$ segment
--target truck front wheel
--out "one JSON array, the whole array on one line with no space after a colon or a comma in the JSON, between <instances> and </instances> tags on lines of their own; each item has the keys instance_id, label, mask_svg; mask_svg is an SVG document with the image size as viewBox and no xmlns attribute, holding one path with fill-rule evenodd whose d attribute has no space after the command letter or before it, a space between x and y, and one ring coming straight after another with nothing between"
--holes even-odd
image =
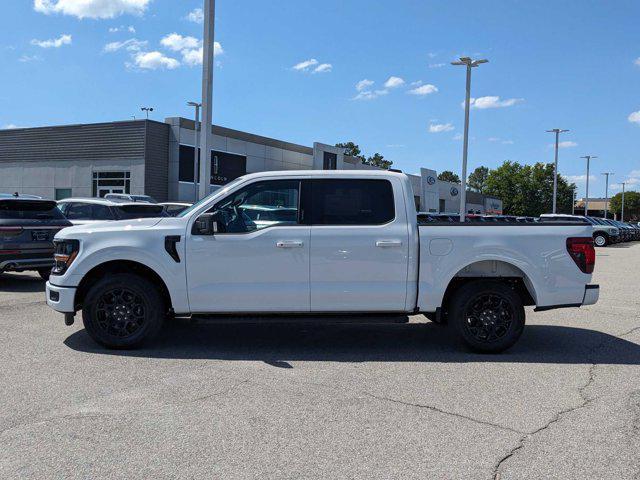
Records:
<instances>
[{"instance_id":1,"label":"truck front wheel","mask_svg":"<svg viewBox=\"0 0 640 480\"><path fill-rule=\"evenodd\" d=\"M469 347L476 351L486 353L498 353L507 349L516 343L523 331L525 323L525 313L520 295L506 284L498 281L484 280L470 282L462 286L456 291L451 299L449 320L450 324Z\"/></svg>"},{"instance_id":2,"label":"truck front wheel","mask_svg":"<svg viewBox=\"0 0 640 480\"><path fill-rule=\"evenodd\" d=\"M149 341L155 337L161 328L165 315L164 302L160 293L153 283L138 275L123 273L109 275L94 284L88 291L84 301L82 312L84 327L93 340L107 348L120 349L136 348Z\"/></svg>"}]
</instances>

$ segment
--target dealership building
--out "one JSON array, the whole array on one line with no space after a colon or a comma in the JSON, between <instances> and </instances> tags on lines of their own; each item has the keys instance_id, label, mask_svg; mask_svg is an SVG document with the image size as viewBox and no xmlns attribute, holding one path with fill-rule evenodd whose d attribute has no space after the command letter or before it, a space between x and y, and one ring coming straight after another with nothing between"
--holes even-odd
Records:
<instances>
[{"instance_id":1,"label":"dealership building","mask_svg":"<svg viewBox=\"0 0 640 480\"><path fill-rule=\"evenodd\" d=\"M160 201L192 202L195 196L194 167L195 121L172 116L163 122L144 120L0 130L0 193L32 194L57 199L72 197L99 197L109 193L147 194ZM318 142L309 147L214 125L210 183L213 190L244 174L265 171L323 169L376 170L373 166L362 164L359 159L344 154L343 149ZM436 171L421 167L419 174L409 174L417 210L432 212L459 212L460 185L438 180ZM473 192L467 192L467 211L486 213L502 213L502 201Z\"/></svg>"}]
</instances>

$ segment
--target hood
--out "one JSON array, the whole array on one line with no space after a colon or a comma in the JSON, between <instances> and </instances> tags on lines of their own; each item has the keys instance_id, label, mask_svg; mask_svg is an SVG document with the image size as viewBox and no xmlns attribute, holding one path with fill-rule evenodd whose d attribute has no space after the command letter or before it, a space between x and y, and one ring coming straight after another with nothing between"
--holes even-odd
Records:
<instances>
[{"instance_id":1,"label":"hood","mask_svg":"<svg viewBox=\"0 0 640 480\"><path fill-rule=\"evenodd\" d=\"M56 238L77 238L80 236L90 235L94 233L109 232L123 232L150 229L160 223L165 218L142 218L140 219L134 219L115 221L107 221L69 227L64 229L56 235Z\"/></svg>"}]
</instances>

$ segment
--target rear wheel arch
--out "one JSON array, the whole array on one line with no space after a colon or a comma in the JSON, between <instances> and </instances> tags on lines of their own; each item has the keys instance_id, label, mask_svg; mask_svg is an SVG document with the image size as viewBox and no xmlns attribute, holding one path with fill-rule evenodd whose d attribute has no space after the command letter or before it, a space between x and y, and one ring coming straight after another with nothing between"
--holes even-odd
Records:
<instances>
[{"instance_id":1,"label":"rear wheel arch","mask_svg":"<svg viewBox=\"0 0 640 480\"><path fill-rule=\"evenodd\" d=\"M165 305L170 312L172 309L172 302L168 287L160 275L154 270L148 266L139 262L128 260L113 260L96 265L83 277L77 289L74 304L77 311L81 309L85 298L91 287L107 275L121 273L135 274L151 282L157 288L161 295Z\"/></svg>"}]
</instances>

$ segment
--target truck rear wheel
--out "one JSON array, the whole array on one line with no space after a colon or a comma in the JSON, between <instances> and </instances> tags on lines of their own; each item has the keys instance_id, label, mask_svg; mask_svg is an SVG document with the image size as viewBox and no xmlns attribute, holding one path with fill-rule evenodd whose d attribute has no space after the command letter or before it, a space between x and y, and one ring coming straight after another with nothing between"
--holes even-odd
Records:
<instances>
[{"instance_id":1,"label":"truck rear wheel","mask_svg":"<svg viewBox=\"0 0 640 480\"><path fill-rule=\"evenodd\" d=\"M108 348L119 349L136 348L153 339L161 329L165 314L164 302L159 291L153 283L138 275L124 273L110 275L94 284L89 290L83 303L82 315L85 329L94 341Z\"/></svg>"},{"instance_id":2,"label":"truck rear wheel","mask_svg":"<svg viewBox=\"0 0 640 480\"><path fill-rule=\"evenodd\" d=\"M484 280L479 280L465 284L456 291L451 299L449 321L452 326L467 345L475 351L486 353L499 353L513 346L522 334L525 323L525 314L523 304L519 294L513 290L507 285L498 281Z\"/></svg>"}]
</instances>

